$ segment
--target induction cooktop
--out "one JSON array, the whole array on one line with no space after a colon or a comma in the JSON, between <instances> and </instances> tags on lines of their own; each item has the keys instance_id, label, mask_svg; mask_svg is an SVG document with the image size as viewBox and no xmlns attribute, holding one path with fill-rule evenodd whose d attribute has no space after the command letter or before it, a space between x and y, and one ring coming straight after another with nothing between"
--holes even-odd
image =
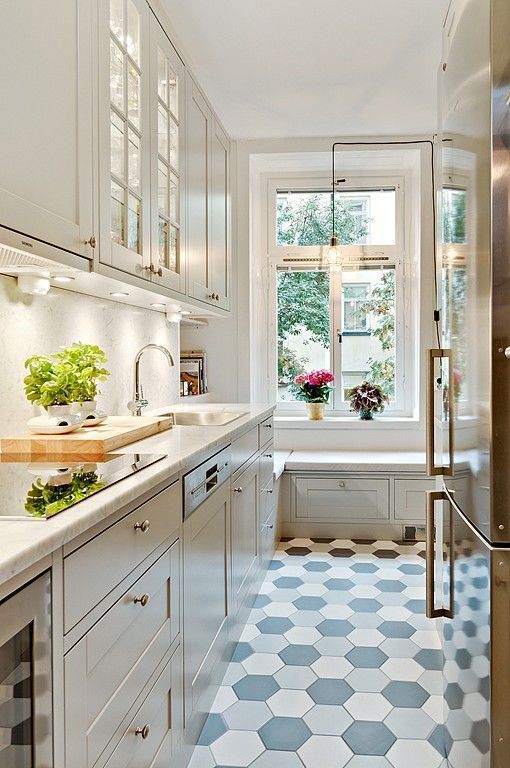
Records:
<instances>
[{"instance_id":1,"label":"induction cooktop","mask_svg":"<svg viewBox=\"0 0 510 768\"><path fill-rule=\"evenodd\" d=\"M96 461L50 460L46 457L40 461L30 461L25 458L18 461L0 460L0 520L46 520L107 488L166 457L158 454L106 454Z\"/></svg>"}]
</instances>

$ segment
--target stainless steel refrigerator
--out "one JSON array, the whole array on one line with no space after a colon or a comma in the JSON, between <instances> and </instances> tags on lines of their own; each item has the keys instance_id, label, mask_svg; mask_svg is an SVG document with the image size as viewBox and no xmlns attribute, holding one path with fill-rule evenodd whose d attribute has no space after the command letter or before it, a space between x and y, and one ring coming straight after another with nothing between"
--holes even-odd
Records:
<instances>
[{"instance_id":1,"label":"stainless steel refrigerator","mask_svg":"<svg viewBox=\"0 0 510 768\"><path fill-rule=\"evenodd\" d=\"M437 476L437 490L427 496L427 612L440 620L444 657L444 752L450 768L510 768L510 0L452 0L444 26L443 57L439 72L439 125L437 163L437 299L441 310L437 326L438 348L429 352L427 425L427 459L429 474Z\"/></svg>"}]
</instances>

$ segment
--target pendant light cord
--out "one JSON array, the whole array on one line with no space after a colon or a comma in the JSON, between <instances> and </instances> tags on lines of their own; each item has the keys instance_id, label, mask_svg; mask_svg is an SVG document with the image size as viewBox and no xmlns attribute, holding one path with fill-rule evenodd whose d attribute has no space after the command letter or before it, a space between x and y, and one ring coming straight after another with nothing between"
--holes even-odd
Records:
<instances>
[{"instance_id":1,"label":"pendant light cord","mask_svg":"<svg viewBox=\"0 0 510 768\"><path fill-rule=\"evenodd\" d=\"M335 229L335 151L337 146L374 146L413 145L427 145L430 147L432 195L433 229L433 254L434 276L434 320L438 349L442 350L440 327L439 300L439 294L437 270L438 266L437 259L437 242L436 238L437 216L436 191L436 178L434 148L434 140L408 140L386 141L335 141L332 146L332 199L333 215L332 219L333 229L333 235L336 236Z\"/></svg>"}]
</instances>

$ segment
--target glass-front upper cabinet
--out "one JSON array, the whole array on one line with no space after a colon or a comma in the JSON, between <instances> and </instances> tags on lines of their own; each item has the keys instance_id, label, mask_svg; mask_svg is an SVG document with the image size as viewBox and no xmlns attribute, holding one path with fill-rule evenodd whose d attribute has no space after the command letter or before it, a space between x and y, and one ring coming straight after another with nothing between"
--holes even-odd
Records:
<instances>
[{"instance_id":1,"label":"glass-front upper cabinet","mask_svg":"<svg viewBox=\"0 0 510 768\"><path fill-rule=\"evenodd\" d=\"M184 120L185 114L185 72L183 63L158 23L153 16L151 27L150 47L151 51L150 75L151 145L151 253L150 266L153 281L166 287L184 293L185 289L184 207L185 132Z\"/></svg>"},{"instance_id":2,"label":"glass-front upper cabinet","mask_svg":"<svg viewBox=\"0 0 510 768\"><path fill-rule=\"evenodd\" d=\"M151 274L150 245L150 70L149 33L151 14L145 0L101 0L99 7L99 172L100 262L149 280Z\"/></svg>"}]
</instances>

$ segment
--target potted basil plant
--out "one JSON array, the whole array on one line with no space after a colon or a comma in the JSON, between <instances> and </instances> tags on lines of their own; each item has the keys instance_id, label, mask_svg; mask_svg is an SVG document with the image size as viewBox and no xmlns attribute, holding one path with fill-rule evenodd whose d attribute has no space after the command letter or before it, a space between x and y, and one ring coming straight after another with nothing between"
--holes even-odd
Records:
<instances>
[{"instance_id":1,"label":"potted basil plant","mask_svg":"<svg viewBox=\"0 0 510 768\"><path fill-rule=\"evenodd\" d=\"M104 352L98 345L76 342L69 346L62 348L54 357L63 364L70 366L74 372L73 401L74 399L73 411L81 415L83 422L83 426L91 426L99 424L106 419L107 414L97 407L97 396L100 392L99 383L105 381L110 374L108 369L103 366L108 361Z\"/></svg>"},{"instance_id":2,"label":"potted basil plant","mask_svg":"<svg viewBox=\"0 0 510 768\"><path fill-rule=\"evenodd\" d=\"M34 432L49 433L64 431L71 431L81 426L82 420L80 415L72 412L71 404L74 400L74 390L76 382L76 374L72 365L63 361L57 361L48 356L36 355L25 360L25 368L29 371L24 379L24 388L27 399L33 404L45 409L46 415L32 419L27 423Z\"/></svg>"}]
</instances>

